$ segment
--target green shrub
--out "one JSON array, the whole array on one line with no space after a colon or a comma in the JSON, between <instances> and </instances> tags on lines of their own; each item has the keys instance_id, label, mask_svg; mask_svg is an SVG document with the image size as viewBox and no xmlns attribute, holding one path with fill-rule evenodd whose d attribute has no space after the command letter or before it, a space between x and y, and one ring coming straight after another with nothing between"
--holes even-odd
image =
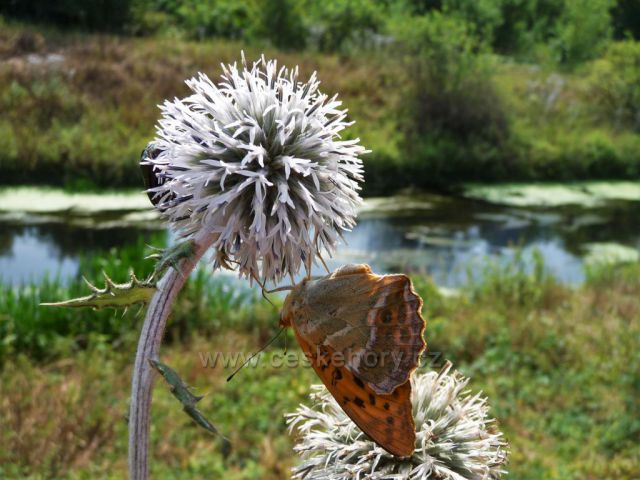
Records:
<instances>
[{"instance_id":1,"label":"green shrub","mask_svg":"<svg viewBox=\"0 0 640 480\"><path fill-rule=\"evenodd\" d=\"M495 50L502 53L511 54L528 59L534 54L536 45L547 42L553 37L557 18L563 12L564 2L556 0L497 0L501 8L501 23L494 28L492 41Z\"/></svg>"},{"instance_id":2,"label":"green shrub","mask_svg":"<svg viewBox=\"0 0 640 480\"><path fill-rule=\"evenodd\" d=\"M248 39L256 28L257 16L257 0L250 0L239 2L232 0L190 0L186 1L172 0L134 0L132 11L129 21L128 30L137 35L169 34L180 35L193 39L200 39L215 37L233 39Z\"/></svg>"},{"instance_id":3,"label":"green shrub","mask_svg":"<svg viewBox=\"0 0 640 480\"><path fill-rule=\"evenodd\" d=\"M472 33L468 24L456 18L435 12L428 15L416 18L408 25L398 26L398 42L405 56L403 60L409 82L406 109L409 114L408 130L414 137L436 132L450 133L463 140L473 137L497 138L506 132L506 118L490 78L489 65L481 54L484 47Z\"/></svg>"},{"instance_id":4,"label":"green shrub","mask_svg":"<svg viewBox=\"0 0 640 480\"><path fill-rule=\"evenodd\" d=\"M231 0L198 0L187 2L180 2L176 12L179 22L189 37L199 39L209 37L219 37L233 39L243 38L249 29L252 22L252 2L239 2Z\"/></svg>"},{"instance_id":5,"label":"green shrub","mask_svg":"<svg viewBox=\"0 0 640 480\"><path fill-rule=\"evenodd\" d=\"M537 250L533 251L530 258L526 258L524 251L518 250L513 257L507 263L487 262L481 273L481 279L474 278L471 272L468 288L471 298L475 301L491 301L491 299L499 299L506 308L517 304L522 306L533 307L545 304L554 293L554 289L560 289L560 285L550 273L541 253Z\"/></svg>"},{"instance_id":6,"label":"green shrub","mask_svg":"<svg viewBox=\"0 0 640 480\"><path fill-rule=\"evenodd\" d=\"M612 25L610 11L614 4L613 0L566 0L563 12L557 22L555 30L555 38L552 43L557 55L557 60L562 63L573 64L596 57L606 45L612 36Z\"/></svg>"},{"instance_id":7,"label":"green shrub","mask_svg":"<svg viewBox=\"0 0 640 480\"><path fill-rule=\"evenodd\" d=\"M352 47L364 46L372 39L372 35L381 31L383 27L383 11L379 5L371 0L327 0L322 2L310 2L309 6L311 11L313 26L311 33L312 41L320 51L327 52L345 51Z\"/></svg>"},{"instance_id":8,"label":"green shrub","mask_svg":"<svg viewBox=\"0 0 640 480\"><path fill-rule=\"evenodd\" d=\"M489 43L492 43L495 30L503 23L503 6L504 0L478 0L471 2L464 0L443 0L443 4L442 9L445 14L458 17L468 24L476 35Z\"/></svg>"},{"instance_id":9,"label":"green shrub","mask_svg":"<svg viewBox=\"0 0 640 480\"><path fill-rule=\"evenodd\" d=\"M588 95L596 109L596 113L604 120L612 120L619 127L629 127L640 132L640 42L630 41L611 43L602 59L595 60L592 65L590 74Z\"/></svg>"},{"instance_id":10,"label":"green shrub","mask_svg":"<svg viewBox=\"0 0 640 480\"><path fill-rule=\"evenodd\" d=\"M9 16L38 22L55 24L65 27L79 27L85 29L100 31L122 31L130 15L133 0L59 0L55 1L41 0L11 0L0 3L0 13Z\"/></svg>"},{"instance_id":11,"label":"green shrub","mask_svg":"<svg viewBox=\"0 0 640 480\"><path fill-rule=\"evenodd\" d=\"M614 38L619 39L624 39L630 37L636 40L640 40L640 3L636 0L617 0L615 7L611 10L614 32Z\"/></svg>"},{"instance_id":12,"label":"green shrub","mask_svg":"<svg viewBox=\"0 0 640 480\"><path fill-rule=\"evenodd\" d=\"M458 18L445 16L437 11L414 19L409 25L405 22L397 27L398 45L403 53L402 63L407 83L399 122L405 134L404 156L412 171L411 176L423 180L422 186L441 183L439 179L452 178L452 172L467 178L477 178L476 173L483 175L500 154L498 150L508 135L508 118L491 79L489 61L481 53L485 47L473 34L469 25Z\"/></svg>"},{"instance_id":13,"label":"green shrub","mask_svg":"<svg viewBox=\"0 0 640 480\"><path fill-rule=\"evenodd\" d=\"M307 42L308 32L303 20L300 2L289 0L263 0L260 9L261 11L259 32L261 36L270 40L275 46L284 50L296 50L304 48Z\"/></svg>"}]
</instances>

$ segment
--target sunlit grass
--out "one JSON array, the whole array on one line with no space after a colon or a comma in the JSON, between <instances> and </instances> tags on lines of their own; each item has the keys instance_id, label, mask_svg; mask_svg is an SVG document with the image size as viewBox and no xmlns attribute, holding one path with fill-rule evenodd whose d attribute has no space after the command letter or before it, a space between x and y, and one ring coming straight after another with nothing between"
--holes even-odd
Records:
<instances>
[{"instance_id":1,"label":"sunlit grass","mask_svg":"<svg viewBox=\"0 0 640 480\"><path fill-rule=\"evenodd\" d=\"M472 379L471 388L484 391L511 445L511 478L633 478L638 476L640 417L637 400L640 389L640 366L636 360L640 341L640 263L604 267L588 272L586 284L573 288L560 285L549 276L541 262L532 270L516 260L511 265L487 267L483 280L474 281L454 297L443 297L426 276L413 279L425 301L426 337L431 354L439 352ZM275 368L268 359L282 353L283 339L264 353L258 367L247 367L227 384L232 367L204 368L201 353L252 353L277 332L277 311L252 290L244 290L224 277L213 281L204 271L192 278L176 306L162 353L163 361L174 367L199 394L207 394L200 405L212 422L232 441L232 451L223 453L221 443L189 421L161 381L157 382L153 411L153 474L160 478L288 478L288 469L295 461L282 416L307 397L309 384L319 381L308 367ZM0 452L3 477L122 478L126 471L126 425L124 421L138 319L91 312L65 312L53 323L30 324L28 319L36 313L33 293L2 304L3 323L24 324L18 334L27 336L30 327L41 343L35 351L30 339L5 345L1 377L4 394L0 400L0 444L13 446ZM84 323L83 335L91 341L81 342L60 329L61 321L71 325ZM79 290L57 286L47 293L62 296ZM300 353L292 336L288 337L290 350ZM118 271L105 263L105 270Z\"/></svg>"}]
</instances>

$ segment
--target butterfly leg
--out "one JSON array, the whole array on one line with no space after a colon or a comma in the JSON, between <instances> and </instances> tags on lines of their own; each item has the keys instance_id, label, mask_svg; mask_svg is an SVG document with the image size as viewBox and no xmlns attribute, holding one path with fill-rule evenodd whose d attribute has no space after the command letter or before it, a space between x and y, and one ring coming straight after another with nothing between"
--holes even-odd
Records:
<instances>
[{"instance_id":1,"label":"butterfly leg","mask_svg":"<svg viewBox=\"0 0 640 480\"><path fill-rule=\"evenodd\" d=\"M251 275L252 277L261 288L262 297L274 307L276 307L275 306L267 296L266 294L271 292L265 288L265 284L261 283L254 271L251 271Z\"/></svg>"},{"instance_id":2,"label":"butterfly leg","mask_svg":"<svg viewBox=\"0 0 640 480\"><path fill-rule=\"evenodd\" d=\"M325 269L327 273L328 274L332 273L331 272L321 254L319 249L317 249L316 252L317 255Z\"/></svg>"}]
</instances>

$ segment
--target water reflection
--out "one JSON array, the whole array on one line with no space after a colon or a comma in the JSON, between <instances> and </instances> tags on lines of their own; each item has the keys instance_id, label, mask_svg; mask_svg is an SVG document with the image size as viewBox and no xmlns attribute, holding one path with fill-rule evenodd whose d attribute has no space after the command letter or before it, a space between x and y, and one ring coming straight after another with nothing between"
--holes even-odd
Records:
<instances>
[{"instance_id":1,"label":"water reflection","mask_svg":"<svg viewBox=\"0 0 640 480\"><path fill-rule=\"evenodd\" d=\"M0 222L0 279L3 283L18 284L41 281L45 277L67 279L77 276L80 256L99 254L108 250L135 243L140 237L149 238L153 230L127 227L104 229L79 228L68 223L42 223L35 225L23 225L7 222Z\"/></svg>"},{"instance_id":2,"label":"water reflection","mask_svg":"<svg viewBox=\"0 0 640 480\"><path fill-rule=\"evenodd\" d=\"M586 245L593 242L615 242L635 248L640 247L639 202L619 201L596 207L559 207L540 209L532 207L505 207L472 200L431 195L371 200L362 212L357 228L345 235L346 246L339 247L337 257L328 260L329 267L334 268L347 262L368 262L379 272L401 271L429 273L440 285L454 287L466 282L469 274L479 276L488 258L507 262L520 248L525 259L530 259L535 249L540 252L552 273L563 282L576 283L583 280L583 259ZM93 219L91 224L47 219L40 224L34 217L27 221L0 221L0 276L3 281L15 284L40 279L45 275L69 278L77 275L79 255L94 255L109 249L130 244L162 227L158 220L133 223L119 222L111 215L103 221Z\"/></svg>"}]
</instances>

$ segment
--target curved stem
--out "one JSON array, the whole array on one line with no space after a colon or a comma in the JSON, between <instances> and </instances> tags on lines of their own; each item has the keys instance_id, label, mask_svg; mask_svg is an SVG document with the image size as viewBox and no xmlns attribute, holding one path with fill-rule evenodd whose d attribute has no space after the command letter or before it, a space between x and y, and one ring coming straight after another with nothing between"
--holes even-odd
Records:
<instances>
[{"instance_id":1,"label":"curved stem","mask_svg":"<svg viewBox=\"0 0 640 480\"><path fill-rule=\"evenodd\" d=\"M157 359L167 319L171 311L172 304L198 261L214 241L217 235L209 233L202 233L195 236L193 254L180 262L178 269L170 268L158 283L157 290L152 299L147 310L138 343L134 367L132 374L132 384L129 415L129 475L131 480L148 480L148 461L151 399L155 372L149 364L148 359Z\"/></svg>"}]
</instances>

